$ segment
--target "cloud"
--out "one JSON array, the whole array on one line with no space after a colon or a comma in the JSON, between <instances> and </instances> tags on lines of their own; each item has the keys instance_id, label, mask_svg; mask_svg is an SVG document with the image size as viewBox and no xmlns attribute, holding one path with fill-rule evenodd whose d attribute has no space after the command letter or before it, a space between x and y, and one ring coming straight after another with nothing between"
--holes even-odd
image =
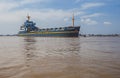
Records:
<instances>
[{"instance_id":1,"label":"cloud","mask_svg":"<svg viewBox=\"0 0 120 78\"><path fill-rule=\"evenodd\" d=\"M88 25L94 25L98 24L97 21L93 20L89 18L85 19L81 19L81 23Z\"/></svg>"},{"instance_id":2,"label":"cloud","mask_svg":"<svg viewBox=\"0 0 120 78\"><path fill-rule=\"evenodd\" d=\"M15 2L12 3L0 2L0 12L7 11L8 11L16 7L18 7L18 4L14 3Z\"/></svg>"},{"instance_id":3,"label":"cloud","mask_svg":"<svg viewBox=\"0 0 120 78\"><path fill-rule=\"evenodd\" d=\"M81 18L87 18L98 17L104 15L101 13L95 13L93 14L81 16Z\"/></svg>"},{"instance_id":4,"label":"cloud","mask_svg":"<svg viewBox=\"0 0 120 78\"><path fill-rule=\"evenodd\" d=\"M28 4L41 2L48 2L52 0L21 0L20 3L21 4Z\"/></svg>"},{"instance_id":5,"label":"cloud","mask_svg":"<svg viewBox=\"0 0 120 78\"><path fill-rule=\"evenodd\" d=\"M99 7L105 5L104 3L86 3L82 5L81 6L82 11L83 10L95 7Z\"/></svg>"},{"instance_id":6,"label":"cloud","mask_svg":"<svg viewBox=\"0 0 120 78\"><path fill-rule=\"evenodd\" d=\"M75 3L78 3L82 0L75 0Z\"/></svg>"},{"instance_id":7,"label":"cloud","mask_svg":"<svg viewBox=\"0 0 120 78\"><path fill-rule=\"evenodd\" d=\"M64 18L65 23L67 21L69 21L69 18Z\"/></svg>"},{"instance_id":8,"label":"cloud","mask_svg":"<svg viewBox=\"0 0 120 78\"><path fill-rule=\"evenodd\" d=\"M43 1L45 3L52 1L53 0L17 0L19 1L13 0L1 0L0 3L0 9L1 13L3 11L9 11L14 9L19 8L23 6L28 5L28 4L34 6L32 4L36 5L34 4L37 3L41 3L42 5Z\"/></svg>"},{"instance_id":9,"label":"cloud","mask_svg":"<svg viewBox=\"0 0 120 78\"><path fill-rule=\"evenodd\" d=\"M113 23L109 22L105 22L102 24L107 25L111 25Z\"/></svg>"},{"instance_id":10,"label":"cloud","mask_svg":"<svg viewBox=\"0 0 120 78\"><path fill-rule=\"evenodd\" d=\"M44 1L42 0L21 0L21 4L24 4L35 3L40 1Z\"/></svg>"}]
</instances>

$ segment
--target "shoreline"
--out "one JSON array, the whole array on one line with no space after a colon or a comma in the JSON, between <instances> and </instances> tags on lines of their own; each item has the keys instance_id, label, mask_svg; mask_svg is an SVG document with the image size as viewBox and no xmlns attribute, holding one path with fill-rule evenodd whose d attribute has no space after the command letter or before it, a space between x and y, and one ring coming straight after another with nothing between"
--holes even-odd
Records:
<instances>
[{"instance_id":1,"label":"shoreline","mask_svg":"<svg viewBox=\"0 0 120 78\"><path fill-rule=\"evenodd\" d=\"M79 37L120 37L120 34L79 34ZM1 36L19 36L16 34L12 34L14 35L8 34L6 35L0 35Z\"/></svg>"}]
</instances>

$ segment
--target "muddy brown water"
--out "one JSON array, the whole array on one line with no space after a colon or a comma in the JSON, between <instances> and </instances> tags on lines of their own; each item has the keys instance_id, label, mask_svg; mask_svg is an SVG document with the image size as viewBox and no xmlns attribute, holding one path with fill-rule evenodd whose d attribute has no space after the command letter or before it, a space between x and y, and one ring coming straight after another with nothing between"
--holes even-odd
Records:
<instances>
[{"instance_id":1,"label":"muddy brown water","mask_svg":"<svg viewBox=\"0 0 120 78\"><path fill-rule=\"evenodd\" d=\"M92 37L66 38L60 38L40 37L9 37L5 36L7 37L0 37L0 78L120 78L120 37Z\"/></svg>"}]
</instances>

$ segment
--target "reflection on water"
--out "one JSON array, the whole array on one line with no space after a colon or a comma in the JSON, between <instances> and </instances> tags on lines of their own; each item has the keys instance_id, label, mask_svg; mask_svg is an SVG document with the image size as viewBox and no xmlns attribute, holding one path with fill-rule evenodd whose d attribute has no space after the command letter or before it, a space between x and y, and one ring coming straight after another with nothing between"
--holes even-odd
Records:
<instances>
[{"instance_id":1,"label":"reflection on water","mask_svg":"<svg viewBox=\"0 0 120 78\"><path fill-rule=\"evenodd\" d=\"M79 38L70 38L72 39L67 38L63 39L65 38L58 39L60 38L55 39L53 38L43 38L41 39L39 38L25 37L24 41L25 57L26 55L25 61L26 59L26 66L27 66L29 71L31 71L27 74L23 76L26 78L34 78L38 77L36 78L42 77L44 78L49 77L54 78L59 77L63 77L63 78L68 76L70 78L75 77L79 77L79 72L80 71L76 70L79 65L80 58L79 60L78 56L80 48ZM71 75L68 75L69 74Z\"/></svg>"},{"instance_id":2,"label":"reflection on water","mask_svg":"<svg viewBox=\"0 0 120 78\"><path fill-rule=\"evenodd\" d=\"M0 37L1 44L0 45L0 78L118 78L120 77L119 72L120 74L120 48L119 50L120 44L120 38L118 37L100 37L76 38L55 38L37 37Z\"/></svg>"},{"instance_id":3,"label":"reflection on water","mask_svg":"<svg viewBox=\"0 0 120 78\"><path fill-rule=\"evenodd\" d=\"M36 50L36 46L35 45L36 41L34 37L25 37L24 40L24 46L23 50L24 48L24 52L26 64L26 66L28 66L29 68L30 64L30 63L33 59L35 53L33 52Z\"/></svg>"}]
</instances>

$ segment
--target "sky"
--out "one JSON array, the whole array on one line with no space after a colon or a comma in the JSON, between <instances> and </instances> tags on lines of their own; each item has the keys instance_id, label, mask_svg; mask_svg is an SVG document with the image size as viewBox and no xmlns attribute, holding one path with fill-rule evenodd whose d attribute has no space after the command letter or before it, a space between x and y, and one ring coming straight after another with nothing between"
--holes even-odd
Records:
<instances>
[{"instance_id":1,"label":"sky","mask_svg":"<svg viewBox=\"0 0 120 78\"><path fill-rule=\"evenodd\" d=\"M20 28L26 20L27 18L25 17L29 14L31 16L31 20L35 22L37 27L42 28L60 27L71 26L72 24L72 16L74 12L75 20L75 26L81 26L80 33L83 34L120 34L120 0L0 0L0 34L17 34Z\"/></svg>"}]
</instances>

